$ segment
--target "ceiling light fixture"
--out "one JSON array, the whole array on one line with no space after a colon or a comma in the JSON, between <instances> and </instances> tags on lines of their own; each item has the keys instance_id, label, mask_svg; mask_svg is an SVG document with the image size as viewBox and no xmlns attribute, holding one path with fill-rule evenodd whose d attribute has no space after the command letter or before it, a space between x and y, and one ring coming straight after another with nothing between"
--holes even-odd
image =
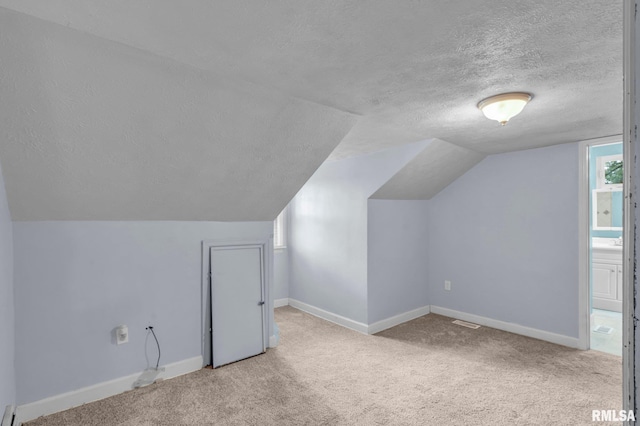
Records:
<instances>
[{"instance_id":1,"label":"ceiling light fixture","mask_svg":"<svg viewBox=\"0 0 640 426\"><path fill-rule=\"evenodd\" d=\"M512 93L506 93L489 97L479 102L477 106L487 118L498 121L503 126L513 117L520 113L528 102L532 99L532 94L521 92L514 92Z\"/></svg>"}]
</instances>

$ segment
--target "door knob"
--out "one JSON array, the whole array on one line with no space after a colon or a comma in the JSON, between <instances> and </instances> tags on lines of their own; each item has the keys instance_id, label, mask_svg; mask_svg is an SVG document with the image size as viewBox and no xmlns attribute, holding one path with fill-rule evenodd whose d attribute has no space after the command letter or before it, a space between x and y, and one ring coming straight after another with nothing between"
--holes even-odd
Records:
<instances>
[{"instance_id":1,"label":"door knob","mask_svg":"<svg viewBox=\"0 0 640 426\"><path fill-rule=\"evenodd\" d=\"M261 306L265 304L265 301L262 301L258 302L258 305Z\"/></svg>"}]
</instances>

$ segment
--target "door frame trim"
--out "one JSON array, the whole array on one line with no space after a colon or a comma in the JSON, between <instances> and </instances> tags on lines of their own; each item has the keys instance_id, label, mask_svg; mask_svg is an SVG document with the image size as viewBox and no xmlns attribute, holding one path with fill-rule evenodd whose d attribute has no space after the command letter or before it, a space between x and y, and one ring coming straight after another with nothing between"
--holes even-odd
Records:
<instances>
[{"instance_id":1,"label":"door frame trim","mask_svg":"<svg viewBox=\"0 0 640 426\"><path fill-rule=\"evenodd\" d=\"M209 272L210 268L210 249L214 249L250 247L256 247L260 248L262 259L261 271L262 275L263 295L265 302L263 309L263 351L268 347L269 337L268 331L273 329L272 321L273 303L270 292L272 277L272 249L270 250L273 246L272 237L265 239L237 240L203 240L201 254L202 258L201 287L201 350L203 361L203 366L212 365L211 305Z\"/></svg>"},{"instance_id":2,"label":"door frame trim","mask_svg":"<svg viewBox=\"0 0 640 426\"><path fill-rule=\"evenodd\" d=\"M579 145L579 164L578 171L579 177L578 188L579 192L578 199L579 206L578 211L578 281L579 285L578 294L579 302L578 307L579 323L578 349L586 350L590 348L590 309L591 305L590 288L591 273L590 268L590 243L589 239L590 231L589 217L591 210L589 206L590 197L589 180L589 148L593 146L623 142L623 151L625 151L622 134L581 141ZM622 235L627 231L625 222Z\"/></svg>"},{"instance_id":3,"label":"door frame trim","mask_svg":"<svg viewBox=\"0 0 640 426\"><path fill-rule=\"evenodd\" d=\"M635 355L635 280L635 264L636 260L635 245L636 233L635 229L636 217L635 207L636 161L635 145L637 141L636 92L636 61L638 60L636 50L636 22L637 4L636 0L624 0L623 7L623 142L624 185L623 252L623 396L623 410L636 410Z\"/></svg>"}]
</instances>

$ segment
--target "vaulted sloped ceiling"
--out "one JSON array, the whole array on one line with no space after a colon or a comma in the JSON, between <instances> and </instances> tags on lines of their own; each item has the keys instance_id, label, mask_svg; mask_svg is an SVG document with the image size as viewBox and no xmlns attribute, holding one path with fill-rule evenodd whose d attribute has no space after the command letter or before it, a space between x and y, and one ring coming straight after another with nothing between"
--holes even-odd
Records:
<instances>
[{"instance_id":1,"label":"vaulted sloped ceiling","mask_svg":"<svg viewBox=\"0 0 640 426\"><path fill-rule=\"evenodd\" d=\"M0 9L0 35L2 98L0 113L2 117L0 153L12 219L21 220L272 220L343 138L357 118L353 115L293 97L265 87L201 71L168 59L37 19Z\"/></svg>"},{"instance_id":2,"label":"vaulted sloped ceiling","mask_svg":"<svg viewBox=\"0 0 640 426\"><path fill-rule=\"evenodd\" d=\"M622 0L541 0L533 2L486 0L395 2L288 0L283 1L135 0L0 0L0 109L0 154L13 220L62 219L124 219L249 220L273 219L322 161L348 158L434 137L449 144L426 149L375 195L384 198L430 197L484 155L545 146L622 133ZM529 91L535 96L522 114L503 127L484 118L475 105L484 97L508 91Z\"/></svg>"},{"instance_id":3,"label":"vaulted sloped ceiling","mask_svg":"<svg viewBox=\"0 0 640 426\"><path fill-rule=\"evenodd\" d=\"M417 155L403 168L399 171L384 185L369 198L378 199L398 199L409 200L430 199L447 186L482 160L485 156L474 151L451 144L445 141L435 139ZM422 185L414 185L417 180Z\"/></svg>"}]
</instances>

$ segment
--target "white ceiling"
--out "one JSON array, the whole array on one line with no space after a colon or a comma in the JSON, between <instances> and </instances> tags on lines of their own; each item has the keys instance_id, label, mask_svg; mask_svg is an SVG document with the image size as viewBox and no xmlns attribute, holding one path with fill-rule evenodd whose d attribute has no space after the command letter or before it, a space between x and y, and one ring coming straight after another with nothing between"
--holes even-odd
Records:
<instances>
[{"instance_id":1,"label":"white ceiling","mask_svg":"<svg viewBox=\"0 0 640 426\"><path fill-rule=\"evenodd\" d=\"M399 2L393 1L358 2L295 0L276 2L253 1L87 0L0 0L1 97L0 154L13 220L68 219L271 220L327 156L337 160L431 138L440 138L439 147L429 147L375 195L388 198L429 198L486 155L622 133L622 1L538 1L488 0ZM485 119L475 106L482 98L506 91L530 91L535 97L524 112L504 127Z\"/></svg>"},{"instance_id":2,"label":"white ceiling","mask_svg":"<svg viewBox=\"0 0 640 426\"><path fill-rule=\"evenodd\" d=\"M429 199L435 195L482 160L486 156L475 151L454 145L445 141L434 139L403 168L399 171L386 183L375 192L370 198L377 199L402 199L406 200Z\"/></svg>"}]
</instances>

